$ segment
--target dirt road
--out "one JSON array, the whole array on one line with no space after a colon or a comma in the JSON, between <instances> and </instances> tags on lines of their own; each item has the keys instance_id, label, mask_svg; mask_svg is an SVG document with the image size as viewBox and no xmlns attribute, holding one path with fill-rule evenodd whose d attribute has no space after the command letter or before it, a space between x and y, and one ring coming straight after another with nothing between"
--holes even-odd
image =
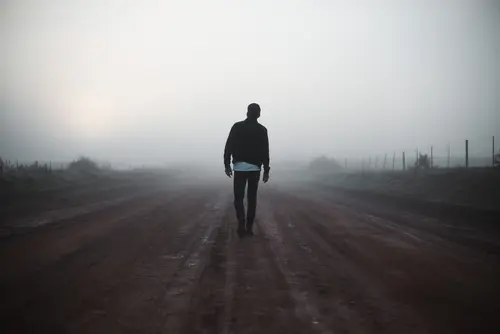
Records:
<instances>
[{"instance_id":1,"label":"dirt road","mask_svg":"<svg viewBox=\"0 0 500 334\"><path fill-rule=\"evenodd\" d=\"M37 223L9 227L15 232L2 235L0 242L0 259L1 333L410 333L498 333L500 328L499 258L500 248L498 229L489 222L470 218L399 207L384 199L362 197L343 192L300 187L266 186L260 193L256 236L239 240L236 236L230 188L208 183L202 186L173 187L92 206L87 210L74 209L38 215Z\"/></svg>"}]
</instances>

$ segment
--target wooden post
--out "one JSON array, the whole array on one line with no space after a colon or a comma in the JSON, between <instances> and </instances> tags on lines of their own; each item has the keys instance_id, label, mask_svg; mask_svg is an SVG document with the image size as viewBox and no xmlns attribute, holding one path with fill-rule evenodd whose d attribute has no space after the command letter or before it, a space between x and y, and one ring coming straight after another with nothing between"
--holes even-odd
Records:
<instances>
[{"instance_id":1,"label":"wooden post","mask_svg":"<svg viewBox=\"0 0 500 334\"><path fill-rule=\"evenodd\" d=\"M416 152L416 166L419 166L419 151L417 147Z\"/></svg>"},{"instance_id":2,"label":"wooden post","mask_svg":"<svg viewBox=\"0 0 500 334\"><path fill-rule=\"evenodd\" d=\"M492 167L495 167L495 136L492 136Z\"/></svg>"},{"instance_id":3,"label":"wooden post","mask_svg":"<svg viewBox=\"0 0 500 334\"><path fill-rule=\"evenodd\" d=\"M395 165L396 153L395 151L393 155L393 160L392 169L394 172L395 168Z\"/></svg>"},{"instance_id":4,"label":"wooden post","mask_svg":"<svg viewBox=\"0 0 500 334\"><path fill-rule=\"evenodd\" d=\"M431 146L431 150L430 165L431 170L433 167L433 146Z\"/></svg>"},{"instance_id":5,"label":"wooden post","mask_svg":"<svg viewBox=\"0 0 500 334\"><path fill-rule=\"evenodd\" d=\"M465 165L467 169L469 166L469 156L468 152L469 154L468 145L468 140L465 140Z\"/></svg>"},{"instance_id":6,"label":"wooden post","mask_svg":"<svg viewBox=\"0 0 500 334\"><path fill-rule=\"evenodd\" d=\"M405 156L405 152L403 150L402 157L403 170L406 170Z\"/></svg>"},{"instance_id":7,"label":"wooden post","mask_svg":"<svg viewBox=\"0 0 500 334\"><path fill-rule=\"evenodd\" d=\"M451 147L449 143L448 144L448 168L450 168L450 161L451 151Z\"/></svg>"}]
</instances>

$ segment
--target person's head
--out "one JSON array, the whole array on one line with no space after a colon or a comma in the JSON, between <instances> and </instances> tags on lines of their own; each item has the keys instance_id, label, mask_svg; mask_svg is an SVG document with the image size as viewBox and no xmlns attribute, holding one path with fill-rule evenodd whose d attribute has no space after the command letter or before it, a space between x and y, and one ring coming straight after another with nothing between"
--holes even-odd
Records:
<instances>
[{"instance_id":1,"label":"person's head","mask_svg":"<svg viewBox=\"0 0 500 334\"><path fill-rule=\"evenodd\" d=\"M247 115L248 119L252 120L256 120L260 117L261 111L261 110L260 106L256 103L250 103L252 104L248 105L247 111Z\"/></svg>"}]
</instances>

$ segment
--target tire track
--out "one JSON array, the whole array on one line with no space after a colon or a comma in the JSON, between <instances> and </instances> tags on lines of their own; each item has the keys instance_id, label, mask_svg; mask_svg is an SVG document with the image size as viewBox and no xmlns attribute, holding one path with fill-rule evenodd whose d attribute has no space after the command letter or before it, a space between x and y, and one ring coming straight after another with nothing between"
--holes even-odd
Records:
<instances>
[{"instance_id":1,"label":"tire track","mask_svg":"<svg viewBox=\"0 0 500 334\"><path fill-rule=\"evenodd\" d=\"M272 193L269 200L275 210L275 215L279 230L286 238L289 251L293 256L290 262L290 267L298 271L302 288L315 303L318 311L315 316L323 322L325 327L335 332L360 333L372 332L377 333L427 333L427 328L421 326L421 319L406 306L395 303L387 296L383 287L377 284L368 273L351 260L348 248L338 248L330 245L335 244L343 245L343 240L329 238L327 242L324 238L331 235L323 233L317 233L313 228L317 223L314 211L303 210L300 204L282 201L282 196Z\"/></svg>"},{"instance_id":2,"label":"tire track","mask_svg":"<svg viewBox=\"0 0 500 334\"><path fill-rule=\"evenodd\" d=\"M147 199L148 203L140 201L119 215L115 212L106 221L94 220L88 225L84 225L83 221L76 224L54 226L49 229L42 228L41 232L13 238L1 245L0 263L11 270L1 273L1 283L6 292L3 296L11 296L4 305L11 311L2 308L2 314L9 314L31 300L42 297L41 292L41 280L49 283L42 288L47 289L56 284L51 281L58 281L58 288L61 288L61 280L69 284L70 279L61 273L69 267L76 267L73 261L84 256L91 256L97 253L96 247L102 247L107 243L108 233L112 230L116 232L129 226L131 221L138 219L149 213L160 209L165 202L164 198ZM86 264L78 270L85 270ZM102 215L107 218L107 211ZM101 218L100 214L93 218ZM45 280L46 276L53 278ZM96 260L88 260L92 263ZM91 218L86 216L85 220Z\"/></svg>"},{"instance_id":3,"label":"tire track","mask_svg":"<svg viewBox=\"0 0 500 334\"><path fill-rule=\"evenodd\" d=\"M488 326L474 319L494 319L495 315L491 308L485 309L483 305L493 305L498 304L494 299L499 292L487 287L493 285L493 279L499 275L488 264L493 262L483 256L478 257L475 250L466 250L462 245L451 243L449 238L443 239L430 233L430 229L416 230L409 226L360 212L351 212L351 207L348 212L349 222L354 225L360 224L368 227L364 233L353 235L348 248L344 249L346 268L366 291L365 295L370 296L374 302L371 307L375 310L374 315L385 323L384 327L398 332L396 324L401 327L400 331L453 333L474 331L483 332ZM339 249L332 241L338 239L332 231L335 227L335 221L311 215L310 206L303 206L296 215L302 219L303 233L314 239L327 256L333 256ZM445 230L447 227L438 222L433 228ZM407 231L417 232L421 239L408 234ZM482 287L477 286L478 277L482 277ZM405 324L410 329L404 329Z\"/></svg>"},{"instance_id":4,"label":"tire track","mask_svg":"<svg viewBox=\"0 0 500 334\"><path fill-rule=\"evenodd\" d=\"M415 311L410 309L405 305L399 304L390 299L384 286L380 285L377 279L368 272L365 267L361 267L357 261L349 256L349 252L345 250L340 253L338 248L332 246L331 242L325 240L324 236L329 236L324 227L318 228L323 225L309 216L298 215L303 218L300 227L300 234L307 239L312 241L313 247L316 252L322 252L324 255L320 257L322 265L333 269L340 270L350 277L351 281L364 296L364 300L360 303L356 300L357 307L362 307L363 311L357 311L361 314L366 313L372 314L382 326L384 332L387 332L424 333L428 330L419 326L419 321L415 320ZM392 320L397 318L402 323L408 324L406 328L395 329L391 329ZM330 264L331 262L335 263L334 268ZM328 257L332 261L325 261Z\"/></svg>"},{"instance_id":5,"label":"tire track","mask_svg":"<svg viewBox=\"0 0 500 334\"><path fill-rule=\"evenodd\" d=\"M220 235L223 215L227 212L228 194L220 195L211 211L205 213L202 217L198 235L191 242L192 244L187 246L189 250L188 255L179 264L178 269L167 286L163 299L166 304L162 316L166 319L162 330L167 333L180 333L191 320L185 314L189 314L190 306L193 304L192 299L197 285L202 279L207 267L210 262L208 258L211 253L206 251L213 248L217 241L216 237Z\"/></svg>"},{"instance_id":6,"label":"tire track","mask_svg":"<svg viewBox=\"0 0 500 334\"><path fill-rule=\"evenodd\" d=\"M260 230L260 223L256 222L256 236L242 239L237 238L235 234L235 222L232 206L227 209L223 224L219 229L206 266L200 278L199 284L193 291L185 328L180 332L189 334L200 333L208 334L217 333L236 333L240 334L251 333L303 333L310 332L309 326L305 325L294 314L294 302L290 295L289 286L277 265L270 247L266 238Z\"/></svg>"},{"instance_id":7,"label":"tire track","mask_svg":"<svg viewBox=\"0 0 500 334\"><path fill-rule=\"evenodd\" d=\"M260 226L265 234L269 237L269 245L273 253L277 265L288 285L291 299L295 302L295 315L305 324L310 324L308 332L326 334L333 334L333 331L327 327L325 318L320 313L319 308L316 302L316 297L302 285L298 277L297 273L292 270L289 265L291 259L294 255L285 248L282 232L277 223L274 217L274 213L268 197L266 201L261 201L262 223Z\"/></svg>"},{"instance_id":8,"label":"tire track","mask_svg":"<svg viewBox=\"0 0 500 334\"><path fill-rule=\"evenodd\" d=\"M235 251L236 247L236 231L234 221L227 217L232 217L232 215L230 214L226 216L224 228L227 230L226 272L225 276L224 299L224 306L222 334L231 334L231 325L233 321L234 311L234 298L236 286L236 268L237 264Z\"/></svg>"},{"instance_id":9,"label":"tire track","mask_svg":"<svg viewBox=\"0 0 500 334\"><path fill-rule=\"evenodd\" d=\"M14 312L9 322L17 329L33 326L54 332L97 333L118 333L124 314L135 312L139 306L145 303L143 294L151 290L143 284L149 283L157 289L163 287L146 276L152 273L143 272L146 266L141 267L140 263L160 263L161 258L158 253L163 249L170 253L174 248L183 249L185 245L175 241L182 221L179 217L190 218L200 214L198 210L193 210L206 200L208 193L198 192L191 196L183 192L177 192L164 198L160 197L135 214L125 217L110 224L106 221L93 221L90 226L108 225L97 235L89 235L89 242L85 243L77 250L44 268L41 272L26 277L26 283L16 285L29 304L22 312ZM68 233L78 226L84 233L88 232L85 224L68 225ZM44 241L49 242L54 235L47 232ZM171 270L169 264L165 270L159 266L163 272ZM65 230L67 226L61 225L61 229ZM137 281L134 276L138 276L141 280ZM71 238L79 235L70 234Z\"/></svg>"},{"instance_id":10,"label":"tire track","mask_svg":"<svg viewBox=\"0 0 500 334\"><path fill-rule=\"evenodd\" d=\"M134 274L130 276L110 292L107 298L114 301L109 311L104 312L107 316L95 321L87 321L87 333L94 333L95 328L100 328L102 333L121 333L125 331L138 331L142 333L157 332L163 331L165 313L169 306L168 301L165 297L175 277L190 258L191 253L198 242L203 239L204 228L205 222L213 210L213 203L207 201L208 193L203 192L194 195L193 199L181 198L179 202L173 202L167 211L167 215L160 215L158 219L162 230L150 231L150 238L140 258L133 262ZM101 310L106 308L98 305ZM76 326L78 332L83 332ZM149 322L144 323L145 317Z\"/></svg>"},{"instance_id":11,"label":"tire track","mask_svg":"<svg viewBox=\"0 0 500 334\"><path fill-rule=\"evenodd\" d=\"M228 333L270 333L286 333L295 334L311 332L310 323L305 322L297 316L295 311L296 301L292 298L289 284L282 272L276 260L270 244L269 237L265 232L264 222L266 217L257 218L254 228L256 235L250 238L245 238L235 244L236 258L236 286L234 295L233 320Z\"/></svg>"},{"instance_id":12,"label":"tire track","mask_svg":"<svg viewBox=\"0 0 500 334\"><path fill-rule=\"evenodd\" d=\"M230 317L232 300L232 272L229 261L228 251L232 237L228 228L227 219L230 210L228 205L225 213L225 217L217 228L212 246L208 252L205 267L200 275L198 284L192 291L189 302L189 309L184 313L182 333L222 333L224 330L226 317Z\"/></svg>"},{"instance_id":13,"label":"tire track","mask_svg":"<svg viewBox=\"0 0 500 334\"><path fill-rule=\"evenodd\" d=\"M417 220L407 227L406 220L415 218L401 215L402 223L397 220L386 221L386 214L379 217L365 214L363 206L343 208L336 203L328 204L324 197L305 199L300 195L290 195L279 192L272 192L269 197L275 211L276 219L286 240L291 242L286 244L295 255L290 263L291 268L304 268L303 286L316 293L321 314L332 314L326 325L336 331L386 333L454 333L487 332L496 320L494 308L498 309L498 290L493 283L499 272L492 264L496 261L488 254L479 254L474 248L469 250L431 233L429 228L422 231L416 228ZM437 221L434 229L446 230L446 226ZM418 234L419 238L406 234L409 230ZM388 211L390 207L384 207L379 211ZM388 213L394 217L398 211ZM426 226L432 222L425 221ZM309 264L305 259L309 257Z\"/></svg>"}]
</instances>

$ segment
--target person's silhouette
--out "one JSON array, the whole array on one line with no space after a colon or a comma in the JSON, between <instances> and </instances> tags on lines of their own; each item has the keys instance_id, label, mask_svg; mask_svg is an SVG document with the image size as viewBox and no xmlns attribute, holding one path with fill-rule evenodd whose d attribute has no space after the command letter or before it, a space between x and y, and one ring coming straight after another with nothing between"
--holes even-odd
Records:
<instances>
[{"instance_id":1,"label":"person's silhouette","mask_svg":"<svg viewBox=\"0 0 500 334\"><path fill-rule=\"evenodd\" d=\"M247 119L243 121L235 123L232 127L225 146L224 157L225 172L228 177L232 177L234 168L234 203L238 224L238 235L242 238L245 234L253 235L252 229L256 211L258 183L259 183L262 165L264 168L263 183L268 182L270 169L269 144L267 129L257 121L261 113L260 105L253 103L248 106ZM247 202L248 206L247 210L246 219L244 201L245 189L248 182ZM233 160L233 169L231 169L231 156Z\"/></svg>"}]
</instances>

